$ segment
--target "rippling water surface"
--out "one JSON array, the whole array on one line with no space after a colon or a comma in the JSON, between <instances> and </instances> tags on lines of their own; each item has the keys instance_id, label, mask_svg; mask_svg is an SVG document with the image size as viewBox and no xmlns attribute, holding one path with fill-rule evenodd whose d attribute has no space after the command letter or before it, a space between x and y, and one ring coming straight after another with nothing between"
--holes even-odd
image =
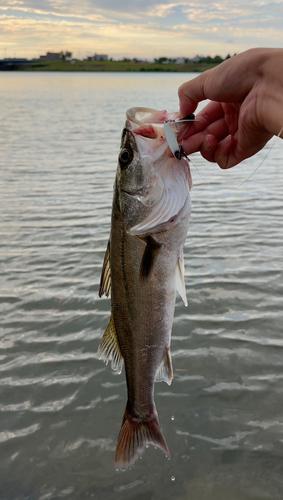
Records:
<instances>
[{"instance_id":1,"label":"rippling water surface","mask_svg":"<svg viewBox=\"0 0 283 500\"><path fill-rule=\"evenodd\" d=\"M185 250L188 308L177 298L172 340L174 380L170 387L163 383L157 384L155 390L159 418L171 453L171 461L151 446L130 472L119 473L114 470L114 452L126 401L125 373L119 376L97 359L96 350L109 320L110 300L97 298L101 267L109 233L112 192L121 132L127 107L144 106L173 111L178 108L177 87L194 74L55 74L2 73L0 79L0 212L0 306L1 310L0 363L0 474L1 500L95 499L152 500L208 500L283 499L283 315L282 311L283 221L283 140L273 139L262 153L226 173L196 156L191 157L198 170L193 166L192 214ZM247 181L237 188L262 162L261 168Z\"/></svg>"}]
</instances>

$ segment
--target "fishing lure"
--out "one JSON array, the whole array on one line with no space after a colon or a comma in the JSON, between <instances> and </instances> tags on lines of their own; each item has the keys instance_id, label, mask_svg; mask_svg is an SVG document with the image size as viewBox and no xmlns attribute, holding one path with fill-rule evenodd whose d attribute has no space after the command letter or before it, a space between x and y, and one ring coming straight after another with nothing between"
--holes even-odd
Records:
<instances>
[{"instance_id":1,"label":"fishing lure","mask_svg":"<svg viewBox=\"0 0 283 500\"><path fill-rule=\"evenodd\" d=\"M177 123L192 122L195 120L195 114L191 114L184 117L171 120L166 120L164 123L164 130L167 142L172 153L176 159L180 162L182 155L188 158L186 153L182 145L179 145L176 136L178 132ZM172 129L172 125L175 125L176 129L176 133L174 133Z\"/></svg>"}]
</instances>

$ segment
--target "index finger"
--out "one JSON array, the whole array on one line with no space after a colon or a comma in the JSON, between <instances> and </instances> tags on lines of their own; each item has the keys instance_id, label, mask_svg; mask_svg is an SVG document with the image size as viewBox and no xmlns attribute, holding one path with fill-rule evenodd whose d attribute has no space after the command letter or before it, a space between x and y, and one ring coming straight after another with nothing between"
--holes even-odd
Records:
<instances>
[{"instance_id":1,"label":"index finger","mask_svg":"<svg viewBox=\"0 0 283 500\"><path fill-rule=\"evenodd\" d=\"M194 112L197 107L198 103L203 100L207 99L204 90L204 86L208 71L203 73L197 77L190 81L186 82L179 87L178 92L180 104L180 116L186 116Z\"/></svg>"},{"instance_id":2,"label":"index finger","mask_svg":"<svg viewBox=\"0 0 283 500\"><path fill-rule=\"evenodd\" d=\"M224 115L223 109L221 103L210 101L196 116L196 120L186 125L182 131L181 130L178 136L178 139L186 139L191 136L203 130L209 126L209 125L223 117Z\"/></svg>"}]
</instances>

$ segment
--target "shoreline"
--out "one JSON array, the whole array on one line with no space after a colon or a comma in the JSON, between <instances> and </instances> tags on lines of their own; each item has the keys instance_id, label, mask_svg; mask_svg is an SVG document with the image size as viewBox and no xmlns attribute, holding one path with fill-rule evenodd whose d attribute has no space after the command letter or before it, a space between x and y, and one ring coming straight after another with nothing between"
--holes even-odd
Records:
<instances>
[{"instance_id":1,"label":"shoreline","mask_svg":"<svg viewBox=\"0 0 283 500\"><path fill-rule=\"evenodd\" d=\"M71 61L42 61L35 62L29 61L22 63L15 62L0 66L0 70L5 71L26 71L33 72L37 71L78 72L195 72L203 72L218 65L214 63L199 63L177 64L171 63L167 64L157 63L118 61L86 61L75 60Z\"/></svg>"}]
</instances>

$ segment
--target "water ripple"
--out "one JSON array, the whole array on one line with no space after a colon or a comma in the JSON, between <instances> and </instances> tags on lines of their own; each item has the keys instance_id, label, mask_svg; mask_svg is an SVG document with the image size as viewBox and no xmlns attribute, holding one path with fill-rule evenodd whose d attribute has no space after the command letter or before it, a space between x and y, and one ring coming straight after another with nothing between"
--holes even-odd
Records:
<instances>
[{"instance_id":1,"label":"water ripple","mask_svg":"<svg viewBox=\"0 0 283 500\"><path fill-rule=\"evenodd\" d=\"M257 167L266 154L266 150L227 172L206 162L198 155L192 155L193 162L209 184L202 180L193 165L192 213L184 253L188 308L177 298L171 347L174 375L172 385L156 384L155 396L160 422L171 452L170 462L152 447L126 476L115 472L112 461L126 403L125 375L119 376L97 359L96 351L110 316L110 301L97 298L103 258L109 236L113 185L125 110L131 106L147 106L172 111L178 107L177 88L186 79L195 76L186 74L70 74L1 72L0 169L0 314L0 409L1 417L0 442L1 498L8 500L45 500L61 498L113 500L122 495L124 500L147 498L157 500L173 498L269 498L280 500L283 496L282 473L283 441L282 428L283 348L283 208L281 167L283 152L283 141L276 139L266 145L270 155L250 180L237 188Z\"/></svg>"},{"instance_id":2,"label":"water ripple","mask_svg":"<svg viewBox=\"0 0 283 500\"><path fill-rule=\"evenodd\" d=\"M25 428L16 430L12 432L13 431L6 431L0 432L0 443L3 442L19 437L23 437L27 436L36 432L40 429L40 425L39 424L35 424Z\"/></svg>"}]
</instances>

